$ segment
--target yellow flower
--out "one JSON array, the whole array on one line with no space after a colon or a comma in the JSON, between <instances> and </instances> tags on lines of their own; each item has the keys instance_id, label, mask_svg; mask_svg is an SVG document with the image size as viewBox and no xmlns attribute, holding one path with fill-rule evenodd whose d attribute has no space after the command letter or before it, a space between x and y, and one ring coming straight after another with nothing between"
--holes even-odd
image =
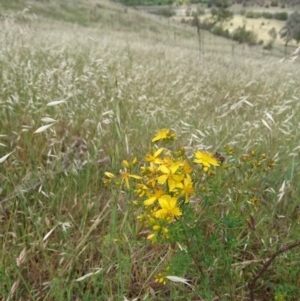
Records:
<instances>
[{"instance_id":1,"label":"yellow flower","mask_svg":"<svg viewBox=\"0 0 300 301\"><path fill-rule=\"evenodd\" d=\"M153 155L151 154L147 154L145 158L145 161L148 162L153 162L157 164L161 164L162 162L162 161L159 157L159 156L162 152L165 149L163 148L159 148Z\"/></svg>"},{"instance_id":2,"label":"yellow flower","mask_svg":"<svg viewBox=\"0 0 300 301\"><path fill-rule=\"evenodd\" d=\"M125 167L125 168L130 169L130 165L128 161L127 160L123 160L123 162L122 162Z\"/></svg>"},{"instance_id":3,"label":"yellow flower","mask_svg":"<svg viewBox=\"0 0 300 301\"><path fill-rule=\"evenodd\" d=\"M123 160L122 162L125 168L127 169L131 169L137 162L137 158L135 157L134 157L131 162L130 164L127 160Z\"/></svg>"},{"instance_id":4,"label":"yellow flower","mask_svg":"<svg viewBox=\"0 0 300 301\"><path fill-rule=\"evenodd\" d=\"M157 178L157 182L160 184L164 184L166 182L168 183L168 187L170 191L172 191L176 188L182 188L183 186L182 182L184 178L184 175L182 174L175 174L182 163L180 162L175 162L170 167L164 166L166 165L161 165L158 170L162 172L164 174Z\"/></svg>"},{"instance_id":5,"label":"yellow flower","mask_svg":"<svg viewBox=\"0 0 300 301\"><path fill-rule=\"evenodd\" d=\"M155 142L161 140L171 140L175 139L175 134L173 133L168 129L161 129L152 140L152 142Z\"/></svg>"},{"instance_id":6,"label":"yellow flower","mask_svg":"<svg viewBox=\"0 0 300 301\"><path fill-rule=\"evenodd\" d=\"M196 159L193 161L196 163L202 164L203 165L203 169L205 172L209 169L211 165L214 166L220 166L219 162L218 162L217 158L214 157L212 153L208 152L206 152L196 151L194 155L195 155Z\"/></svg>"},{"instance_id":7,"label":"yellow flower","mask_svg":"<svg viewBox=\"0 0 300 301\"><path fill-rule=\"evenodd\" d=\"M189 174L186 174L186 177L183 182L182 193L183 194L185 195L185 203L188 203L189 201L189 196L194 192L193 183L191 178Z\"/></svg>"},{"instance_id":8,"label":"yellow flower","mask_svg":"<svg viewBox=\"0 0 300 301\"><path fill-rule=\"evenodd\" d=\"M109 172L105 172L105 176L108 178L103 178L103 183L106 185L108 185L111 181L114 177L115 179L115 175Z\"/></svg>"},{"instance_id":9,"label":"yellow flower","mask_svg":"<svg viewBox=\"0 0 300 301\"><path fill-rule=\"evenodd\" d=\"M192 173L193 169L193 168L187 160L186 159L183 163L183 167L184 173L188 174Z\"/></svg>"},{"instance_id":10,"label":"yellow flower","mask_svg":"<svg viewBox=\"0 0 300 301\"><path fill-rule=\"evenodd\" d=\"M250 199L250 204L256 208L258 208L261 204L260 199L255 197L254 197Z\"/></svg>"},{"instance_id":11,"label":"yellow flower","mask_svg":"<svg viewBox=\"0 0 300 301\"><path fill-rule=\"evenodd\" d=\"M136 184L136 188L135 193L140 197L142 197L148 192L149 188L144 184L138 183Z\"/></svg>"},{"instance_id":12,"label":"yellow flower","mask_svg":"<svg viewBox=\"0 0 300 301\"><path fill-rule=\"evenodd\" d=\"M151 205L161 197L164 193L164 191L160 189L155 189L154 192L154 194L150 194L148 195L149 197L148 199L144 201L144 205L147 206Z\"/></svg>"},{"instance_id":13,"label":"yellow flower","mask_svg":"<svg viewBox=\"0 0 300 301\"><path fill-rule=\"evenodd\" d=\"M284 301L285 299L285 295L281 294L275 296L275 301Z\"/></svg>"},{"instance_id":14,"label":"yellow flower","mask_svg":"<svg viewBox=\"0 0 300 301\"><path fill-rule=\"evenodd\" d=\"M151 174L149 175L153 175L157 172L158 168L158 165L153 163L154 162L150 162L149 166L141 166L140 171L141 175L145 176Z\"/></svg>"},{"instance_id":15,"label":"yellow flower","mask_svg":"<svg viewBox=\"0 0 300 301\"><path fill-rule=\"evenodd\" d=\"M109 178L111 178L111 179L115 177L115 175L109 172L105 172L104 174Z\"/></svg>"},{"instance_id":16,"label":"yellow flower","mask_svg":"<svg viewBox=\"0 0 300 301\"><path fill-rule=\"evenodd\" d=\"M165 275L161 273L160 273L155 276L155 280L154 281L158 283L160 283L164 285L166 284L167 279Z\"/></svg>"},{"instance_id":17,"label":"yellow flower","mask_svg":"<svg viewBox=\"0 0 300 301\"><path fill-rule=\"evenodd\" d=\"M155 217L161 219L167 219L168 221L172 221L175 217L183 215L180 209L177 205L177 198L173 197L172 197L169 195L164 195L158 200L161 208L162 209L157 210L154 214Z\"/></svg>"},{"instance_id":18,"label":"yellow flower","mask_svg":"<svg viewBox=\"0 0 300 301\"><path fill-rule=\"evenodd\" d=\"M147 240L148 240L152 241L152 243L155 243L156 239L156 235L158 234L154 233L151 233L151 234L147 236Z\"/></svg>"},{"instance_id":19,"label":"yellow flower","mask_svg":"<svg viewBox=\"0 0 300 301\"><path fill-rule=\"evenodd\" d=\"M155 225L151 228L155 231L159 231L161 228L161 226L157 225Z\"/></svg>"},{"instance_id":20,"label":"yellow flower","mask_svg":"<svg viewBox=\"0 0 300 301\"><path fill-rule=\"evenodd\" d=\"M124 183L125 182L127 189L130 189L129 178L142 179L142 177L141 176L133 175L129 174L129 173L124 171L120 171L121 181L121 183Z\"/></svg>"}]
</instances>

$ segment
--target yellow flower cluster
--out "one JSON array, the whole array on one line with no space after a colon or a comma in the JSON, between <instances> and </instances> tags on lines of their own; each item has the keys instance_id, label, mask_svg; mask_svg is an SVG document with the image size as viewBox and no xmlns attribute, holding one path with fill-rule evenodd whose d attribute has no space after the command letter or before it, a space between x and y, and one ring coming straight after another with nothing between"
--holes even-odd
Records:
<instances>
[{"instance_id":1,"label":"yellow flower cluster","mask_svg":"<svg viewBox=\"0 0 300 301\"><path fill-rule=\"evenodd\" d=\"M140 205L143 209L143 213L138 218L146 224L152 230L147 238L153 242L157 241L158 237L168 238L169 233L168 226L176 221L183 213L182 209L184 204L189 203L190 198L194 193L194 183L192 179L194 168L185 154L184 150L177 151L171 151L166 148L162 148L154 149L154 150L146 155L142 162L137 175L129 173L136 162L136 158L130 163L123 160L124 169L120 171L120 185L125 186L129 190L131 178L135 180L135 188L134 192L137 197L135 204ZM205 173L212 166L219 166L218 159L208 152L195 151L194 156L194 163L200 164ZM154 143L162 140L169 141L175 139L175 134L167 129L163 129L156 134L152 141ZM108 184L115 176L107 171L104 183Z\"/></svg>"},{"instance_id":2,"label":"yellow flower cluster","mask_svg":"<svg viewBox=\"0 0 300 301\"><path fill-rule=\"evenodd\" d=\"M155 276L155 282L158 283L163 284L165 285L167 281L167 275L169 271L170 268L167 266L163 272L159 273Z\"/></svg>"}]
</instances>

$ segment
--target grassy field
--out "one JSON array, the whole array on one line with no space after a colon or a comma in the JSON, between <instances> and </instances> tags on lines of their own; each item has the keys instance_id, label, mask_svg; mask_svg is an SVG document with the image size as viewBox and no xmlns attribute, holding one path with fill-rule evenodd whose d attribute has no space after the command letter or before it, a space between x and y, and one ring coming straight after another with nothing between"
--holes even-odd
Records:
<instances>
[{"instance_id":1,"label":"grassy field","mask_svg":"<svg viewBox=\"0 0 300 301\"><path fill-rule=\"evenodd\" d=\"M38 2L25 2L32 7L26 12L21 1L1 1L0 62L0 213L0 300L213 300L297 300L300 293L299 270L299 184L300 116L299 63L264 55L259 50L241 46L205 33L205 42L200 53L196 31L191 28L103 1L78 1L66 4L60 1ZM175 147L184 147L189 158L195 150L217 151L226 157L224 164L211 173L194 179L199 185L188 210L195 213L192 222L198 224L187 240L163 241L154 244L146 240L149 230L138 218L143 208L132 205L137 196L120 185L107 186L102 183L106 172L117 174L123 167L122 160L142 159L151 149L151 139L160 128L171 128L176 134ZM154 281L157 274L166 272L170 266L169 276L187 278L189 285L169 280L165 285Z\"/></svg>"}]
</instances>

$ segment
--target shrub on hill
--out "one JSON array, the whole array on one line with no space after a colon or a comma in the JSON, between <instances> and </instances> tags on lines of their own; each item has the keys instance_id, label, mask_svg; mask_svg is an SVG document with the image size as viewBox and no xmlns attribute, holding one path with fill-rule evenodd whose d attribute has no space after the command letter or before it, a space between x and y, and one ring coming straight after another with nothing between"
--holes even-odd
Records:
<instances>
[{"instance_id":1,"label":"shrub on hill","mask_svg":"<svg viewBox=\"0 0 300 301\"><path fill-rule=\"evenodd\" d=\"M273 28L268 31L268 35L274 40L276 40L277 36L277 32L275 28L273 27L271 27Z\"/></svg>"},{"instance_id":2,"label":"shrub on hill","mask_svg":"<svg viewBox=\"0 0 300 301\"><path fill-rule=\"evenodd\" d=\"M239 13L240 15L244 16L246 14L246 10L245 9L241 9Z\"/></svg>"},{"instance_id":3,"label":"shrub on hill","mask_svg":"<svg viewBox=\"0 0 300 301\"><path fill-rule=\"evenodd\" d=\"M245 43L251 46L254 45L256 45L257 41L257 37L254 33L253 31L246 30L245 26L241 27L239 27L234 31L232 35L232 39L240 43Z\"/></svg>"},{"instance_id":4,"label":"shrub on hill","mask_svg":"<svg viewBox=\"0 0 300 301\"><path fill-rule=\"evenodd\" d=\"M264 51L265 50L271 51L273 49L274 41L275 40L269 40L263 47Z\"/></svg>"},{"instance_id":5,"label":"shrub on hill","mask_svg":"<svg viewBox=\"0 0 300 301\"><path fill-rule=\"evenodd\" d=\"M274 14L274 19L285 21L288 19L288 13L286 12L279 12Z\"/></svg>"},{"instance_id":6,"label":"shrub on hill","mask_svg":"<svg viewBox=\"0 0 300 301\"><path fill-rule=\"evenodd\" d=\"M258 12L248 11L245 16L247 18L254 18L252 19L260 18L262 16L261 13Z\"/></svg>"},{"instance_id":7,"label":"shrub on hill","mask_svg":"<svg viewBox=\"0 0 300 301\"><path fill-rule=\"evenodd\" d=\"M152 13L158 15L160 15L166 17L171 17L176 14L175 13L174 10L170 7L161 7L151 12Z\"/></svg>"},{"instance_id":8,"label":"shrub on hill","mask_svg":"<svg viewBox=\"0 0 300 301\"><path fill-rule=\"evenodd\" d=\"M200 29L207 30L207 31L211 31L213 27L214 27L216 23L211 21L211 20L207 18L205 19L201 22L200 23ZM192 21L191 25L194 26L196 26L196 23Z\"/></svg>"},{"instance_id":9,"label":"shrub on hill","mask_svg":"<svg viewBox=\"0 0 300 301\"><path fill-rule=\"evenodd\" d=\"M224 29L223 26L219 25L217 25L213 27L212 32L214 35L221 36L226 38L230 38L230 34L228 29Z\"/></svg>"},{"instance_id":10,"label":"shrub on hill","mask_svg":"<svg viewBox=\"0 0 300 301\"><path fill-rule=\"evenodd\" d=\"M288 18L288 13L286 12L278 12L273 14L273 13L268 12L264 12L260 13L261 12L248 11L245 16L247 17L245 18L253 18L253 19L262 17L266 19L274 19L272 18L279 20L286 21Z\"/></svg>"},{"instance_id":11,"label":"shrub on hill","mask_svg":"<svg viewBox=\"0 0 300 301\"><path fill-rule=\"evenodd\" d=\"M273 7L277 7L278 5L278 1L276 0L272 0L271 3L272 8Z\"/></svg>"},{"instance_id":12,"label":"shrub on hill","mask_svg":"<svg viewBox=\"0 0 300 301\"><path fill-rule=\"evenodd\" d=\"M273 14L268 12L263 12L262 15L263 18L268 19L273 19Z\"/></svg>"}]
</instances>

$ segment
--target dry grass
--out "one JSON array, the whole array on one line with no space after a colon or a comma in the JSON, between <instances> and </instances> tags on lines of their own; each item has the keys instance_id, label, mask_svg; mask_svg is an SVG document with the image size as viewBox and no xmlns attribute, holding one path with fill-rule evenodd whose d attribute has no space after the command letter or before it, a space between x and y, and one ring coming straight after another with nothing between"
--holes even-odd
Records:
<instances>
[{"instance_id":1,"label":"dry grass","mask_svg":"<svg viewBox=\"0 0 300 301\"><path fill-rule=\"evenodd\" d=\"M232 19L224 25L224 29L228 29L231 34L236 28L245 26L246 30L253 31L257 37L257 41L263 41L265 44L272 39L268 33L274 27L277 33L277 37L275 41L278 46L282 46L282 50L284 48L285 40L281 39L279 34L280 30L284 27L286 21L281 21L273 19L266 19L262 18L252 19L247 18L241 15L235 14ZM171 18L177 22L181 22L182 18L183 18L187 21L192 19L192 17L175 16ZM200 16L200 21L204 21L206 19L210 18L209 14L204 15ZM292 40L289 44L296 47L296 41Z\"/></svg>"},{"instance_id":2,"label":"dry grass","mask_svg":"<svg viewBox=\"0 0 300 301\"><path fill-rule=\"evenodd\" d=\"M169 127L175 130L179 138L177 143L191 149L198 147L217 149L227 142L243 153L253 149L265 152L276 159L278 170L270 179L271 186L265 188L266 202L271 202L281 217L286 241L295 239L298 226L291 214L297 210L299 138L299 67L297 62L281 62L276 58L263 56L247 48L236 47L233 54L231 44L222 39L215 39L208 35L203 53L199 58L197 37L191 29L169 24L164 20L142 15L132 10L126 12L111 6L110 10L100 9L100 13L106 16L98 23L83 27L75 24L45 19L28 14L11 14L1 19L0 48L0 158L13 151L0 165L0 230L1 251L0 284L0 300L73 300L75 295L77 300L123 300L125 296L131 299L139 296L149 301L156 292L158 300L165 300L166 296L174 300L183 300L190 290L179 286L160 287L153 283L153 273L159 270L166 252L164 248L146 245L140 227L136 222L129 195L109 190L102 185L103 172L108 169L117 172L122 159L136 155L141 156L148 148L148 140L158 128ZM235 298L248 295L245 290L238 292ZM48 129L40 127L54 123ZM268 233L262 233L264 239L268 239ZM279 190L285 180L284 190ZM272 243L280 242L281 236Z\"/></svg>"},{"instance_id":3,"label":"dry grass","mask_svg":"<svg viewBox=\"0 0 300 301\"><path fill-rule=\"evenodd\" d=\"M266 19L262 18L254 19L245 18L244 16L239 15L235 15L234 17L229 23L226 28L231 32L233 32L235 28L244 26L245 25L246 29L252 31L257 35L258 39L263 41L266 42L272 39L268 33L272 28L276 28L275 29L277 33L277 38L276 42L281 45L285 45L285 41L281 39L279 33L285 24L285 23L286 22L273 19ZM296 45L296 43L292 41L292 44Z\"/></svg>"}]
</instances>

